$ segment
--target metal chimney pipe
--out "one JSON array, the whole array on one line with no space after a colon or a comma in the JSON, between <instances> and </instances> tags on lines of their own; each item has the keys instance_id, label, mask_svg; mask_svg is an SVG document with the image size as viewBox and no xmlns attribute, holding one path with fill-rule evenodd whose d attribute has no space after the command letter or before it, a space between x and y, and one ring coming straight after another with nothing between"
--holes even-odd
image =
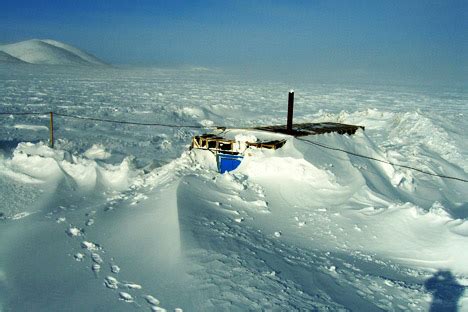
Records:
<instances>
[{"instance_id":1,"label":"metal chimney pipe","mask_svg":"<svg viewBox=\"0 0 468 312\"><path fill-rule=\"evenodd\" d=\"M293 131L292 126L293 128L293 115L294 97L294 90L291 90L289 93L288 100L288 104L287 123L287 133L291 134Z\"/></svg>"}]
</instances>

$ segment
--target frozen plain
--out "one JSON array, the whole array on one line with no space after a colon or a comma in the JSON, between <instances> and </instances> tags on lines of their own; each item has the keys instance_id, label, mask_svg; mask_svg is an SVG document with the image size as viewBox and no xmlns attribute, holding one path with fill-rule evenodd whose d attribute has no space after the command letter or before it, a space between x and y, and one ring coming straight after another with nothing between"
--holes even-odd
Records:
<instances>
[{"instance_id":1,"label":"frozen plain","mask_svg":"<svg viewBox=\"0 0 468 312\"><path fill-rule=\"evenodd\" d=\"M424 311L434 304L447 309L457 304L461 311L468 311L468 294L462 293L468 284L468 190L466 183L443 179L330 151L293 139L277 152L255 150L234 173L221 175L215 172L213 155L187 151L194 130L113 124L56 117L56 149L47 148L48 117L1 116L0 137L0 311L63 311L181 309L188 311L208 311L283 310ZM61 67L0 65L0 111L45 112L51 111L127 121L236 126L234 127L285 123L287 90L296 90L295 121L332 121L364 125L366 130L353 136L326 135L310 138L320 143L441 174L468 179L467 92L457 87L403 87L394 85L293 83L246 79L200 68L186 70L113 68L86 69ZM450 283L433 286L434 277L451 277Z\"/></svg>"}]
</instances>

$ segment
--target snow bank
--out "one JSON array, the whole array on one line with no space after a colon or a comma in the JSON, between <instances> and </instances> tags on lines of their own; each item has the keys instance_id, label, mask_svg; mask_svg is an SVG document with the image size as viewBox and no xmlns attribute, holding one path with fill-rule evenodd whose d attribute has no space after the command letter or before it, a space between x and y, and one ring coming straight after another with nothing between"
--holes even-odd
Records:
<instances>
[{"instance_id":1,"label":"snow bank","mask_svg":"<svg viewBox=\"0 0 468 312\"><path fill-rule=\"evenodd\" d=\"M42 143L20 143L13 153L13 157L9 163L18 172L31 177L48 182L55 181L67 177L71 178L71 182L77 185L78 190L91 190L98 186L104 186L105 189L112 190L124 190L129 186L130 180L138 175L138 171L133 170L131 157L125 158L121 163L116 165L108 164L98 164L94 160L83 158L77 155L71 155L64 150L57 149L53 149ZM102 149L97 151L97 147L94 146L86 152L85 156L97 159L109 157L111 155Z\"/></svg>"},{"instance_id":2,"label":"snow bank","mask_svg":"<svg viewBox=\"0 0 468 312\"><path fill-rule=\"evenodd\" d=\"M331 248L346 253L358 251L375 253L379 257L394 260L402 264L441 269L449 269L459 274L468 274L465 264L468 255L466 251L467 221L459 216L467 213L465 201L468 195L463 183L448 181L348 154L319 147L299 139L291 139L277 151L253 149L247 152L240 166L234 171L211 180L201 176L184 187L188 197L216 203L207 215L219 211L237 211L232 216L232 221L241 222L247 219L244 213L256 211L235 202L237 192L244 202L253 203L257 200L267 202L269 214L264 217L256 216L257 221L249 224L263 227L274 237L283 239L296 246L300 245L306 248L310 238L315 242L315 246L327 250ZM392 162L391 157L371 141L363 131L353 136L329 134L304 138L324 145ZM432 160L441 174L449 171L451 166L434 156ZM264 191L252 197L255 193L242 195L253 184L258 185ZM193 159L204 163L206 170L212 166L213 160L198 157ZM434 192L434 184L442 190L450 183L450 197L446 196L447 190Z\"/></svg>"},{"instance_id":3,"label":"snow bank","mask_svg":"<svg viewBox=\"0 0 468 312\"><path fill-rule=\"evenodd\" d=\"M90 159L96 159L101 160L108 159L111 155L110 153L106 151L106 150L103 145L98 144L94 144L93 146L84 152L84 156Z\"/></svg>"},{"instance_id":4,"label":"snow bank","mask_svg":"<svg viewBox=\"0 0 468 312\"><path fill-rule=\"evenodd\" d=\"M85 157L71 154L65 150L58 148L53 149L41 143L19 143L9 159L0 158L0 175L13 179L20 183L37 185L48 192L54 192L59 186L67 188L71 191L79 194L122 191L127 189L142 172L134 168L131 157L124 158L120 164L97 163L94 159L107 158L111 155L102 148L95 145L85 152ZM10 216L8 209L1 212Z\"/></svg>"},{"instance_id":5,"label":"snow bank","mask_svg":"<svg viewBox=\"0 0 468 312\"><path fill-rule=\"evenodd\" d=\"M82 310L110 310L182 308L186 311L242 310L346 310L359 311L428 310L434 295L423 285L439 270L451 271L454 284L468 285L466 263L468 195L464 184L322 148L294 138L278 151L251 149L235 172L218 174L215 156L207 151L186 151L192 135L200 133L187 129L141 127L56 118L57 137L69 139L52 150L42 143L17 145L18 141L46 139L47 117L9 116L3 120L0 160L0 255L0 291L0 310L57 310L77 307ZM239 80L219 74L151 69L109 69L7 66L10 70L0 71L2 106L5 112L22 103L24 111L51 110L112 119L181 124L230 125L242 127L285 123L285 92L289 87L280 83ZM367 130L352 136L328 134L306 138L326 145L442 174L467 178L466 93L455 88L427 90L386 86L362 86L314 85L305 83L297 86L298 101L295 113L296 121L334 121L365 125ZM467 293L459 299L460 310L467 309ZM251 135L262 141L261 133L248 132L240 141ZM226 130L233 140L239 132Z\"/></svg>"},{"instance_id":6,"label":"snow bank","mask_svg":"<svg viewBox=\"0 0 468 312\"><path fill-rule=\"evenodd\" d=\"M281 152L277 153L271 151L259 150L253 150L248 152L248 156L244 158L238 170L237 171L254 179L262 178L265 179L273 179L281 183L281 179L284 179L300 181L313 187L328 188L333 188L340 187L335 183L333 174L328 170L323 170L318 168L311 163L302 158L295 157L294 152L288 155L288 149L293 149L292 144L288 143L283 147ZM278 154L282 154L282 157L278 157Z\"/></svg>"},{"instance_id":7,"label":"snow bank","mask_svg":"<svg viewBox=\"0 0 468 312\"><path fill-rule=\"evenodd\" d=\"M249 142L253 143L257 142L257 138L256 136L252 134L241 133L236 135L235 135L234 139L236 143L234 150L242 153L246 150L247 146L247 142Z\"/></svg>"}]
</instances>

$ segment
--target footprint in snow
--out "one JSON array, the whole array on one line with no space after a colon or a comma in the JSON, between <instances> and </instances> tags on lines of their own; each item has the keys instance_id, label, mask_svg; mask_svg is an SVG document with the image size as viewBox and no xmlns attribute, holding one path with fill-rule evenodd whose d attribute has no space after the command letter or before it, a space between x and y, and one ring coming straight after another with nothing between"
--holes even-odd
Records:
<instances>
[{"instance_id":1,"label":"footprint in snow","mask_svg":"<svg viewBox=\"0 0 468 312\"><path fill-rule=\"evenodd\" d=\"M111 276L107 276L104 280L104 284L107 288L116 290L120 287L125 287L131 290L141 290L142 286L134 283L123 282L119 282L115 277ZM153 311L167 311L159 306L160 301L152 295L145 295L143 297L150 306ZM134 298L131 294L127 292L121 291L119 294L119 299L129 303L134 302ZM178 309L180 310L175 311L182 311L182 309Z\"/></svg>"},{"instance_id":2,"label":"footprint in snow","mask_svg":"<svg viewBox=\"0 0 468 312\"><path fill-rule=\"evenodd\" d=\"M83 240L80 245L82 249L88 251L92 262L91 269L97 277L101 271L104 260L98 252L102 250L102 247L98 244L91 241ZM129 289L131 291L142 291L142 286L136 283L130 282L119 282L114 276L107 276L104 280L104 287L115 290L120 288L120 287ZM152 311L167 311L159 306L160 301L151 295L147 295L142 297L144 298L150 306ZM74 226L70 226L66 231L66 234L71 237L84 236L84 230ZM127 292L121 291L119 294L119 300L129 303L135 302L134 296ZM110 272L117 274L121 271L120 267L113 262L113 258L111 258L109 265ZM73 255L74 259L80 262L84 260L85 254L78 252ZM91 218L85 223L88 227L94 223L94 219ZM182 309L178 308L174 311L182 312Z\"/></svg>"},{"instance_id":3,"label":"footprint in snow","mask_svg":"<svg viewBox=\"0 0 468 312\"><path fill-rule=\"evenodd\" d=\"M92 259L94 263L99 264L99 265L102 264L103 261L100 255L96 253L92 253L91 256Z\"/></svg>"},{"instance_id":4,"label":"footprint in snow","mask_svg":"<svg viewBox=\"0 0 468 312\"><path fill-rule=\"evenodd\" d=\"M97 251L102 249L99 244L98 244L91 242L87 241L83 241L81 244L81 246L83 249L87 249L89 251Z\"/></svg>"},{"instance_id":5,"label":"footprint in snow","mask_svg":"<svg viewBox=\"0 0 468 312\"><path fill-rule=\"evenodd\" d=\"M74 259L79 262L80 262L84 259L84 255L81 253L77 253L74 255Z\"/></svg>"},{"instance_id":6,"label":"footprint in snow","mask_svg":"<svg viewBox=\"0 0 468 312\"><path fill-rule=\"evenodd\" d=\"M119 283L117 279L111 276L107 276L105 279L104 284L107 288L113 289L117 289Z\"/></svg>"},{"instance_id":7,"label":"footprint in snow","mask_svg":"<svg viewBox=\"0 0 468 312\"><path fill-rule=\"evenodd\" d=\"M154 297L150 295L147 295L144 297L147 302L152 305L156 306L160 304L160 301Z\"/></svg>"},{"instance_id":8,"label":"footprint in snow","mask_svg":"<svg viewBox=\"0 0 468 312\"><path fill-rule=\"evenodd\" d=\"M114 264L111 264L110 268L112 273L117 274L120 272L120 267Z\"/></svg>"},{"instance_id":9,"label":"footprint in snow","mask_svg":"<svg viewBox=\"0 0 468 312\"><path fill-rule=\"evenodd\" d=\"M123 285L128 288L131 289L142 289L142 286L138 284L134 283L124 283Z\"/></svg>"},{"instance_id":10,"label":"footprint in snow","mask_svg":"<svg viewBox=\"0 0 468 312\"><path fill-rule=\"evenodd\" d=\"M165 312L166 310L166 309L159 307L160 301L154 297L150 295L143 296L149 305L150 304L151 309L152 311ZM173 311L178 312L183 312L183 310L179 308L177 308Z\"/></svg>"},{"instance_id":11,"label":"footprint in snow","mask_svg":"<svg viewBox=\"0 0 468 312\"><path fill-rule=\"evenodd\" d=\"M65 232L69 237L73 237L82 236L84 231L81 229L76 227L70 226Z\"/></svg>"},{"instance_id":12,"label":"footprint in snow","mask_svg":"<svg viewBox=\"0 0 468 312\"><path fill-rule=\"evenodd\" d=\"M124 292L120 292L119 295L119 299L124 301L130 303L134 302L133 297L128 293Z\"/></svg>"},{"instance_id":13,"label":"footprint in snow","mask_svg":"<svg viewBox=\"0 0 468 312\"><path fill-rule=\"evenodd\" d=\"M97 252L102 249L99 244L87 241L82 241L80 246L90 252L91 257L92 261L91 270L97 275L101 270L101 264L103 263L103 259L101 257ZM77 261L81 261L84 256L80 258L80 260L77 259L75 254L75 258Z\"/></svg>"}]
</instances>

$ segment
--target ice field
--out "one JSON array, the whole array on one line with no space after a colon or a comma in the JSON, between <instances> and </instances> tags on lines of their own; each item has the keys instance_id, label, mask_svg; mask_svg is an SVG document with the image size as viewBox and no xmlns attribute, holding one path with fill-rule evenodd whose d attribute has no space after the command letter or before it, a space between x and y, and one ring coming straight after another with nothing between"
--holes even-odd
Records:
<instances>
[{"instance_id":1,"label":"ice field","mask_svg":"<svg viewBox=\"0 0 468 312\"><path fill-rule=\"evenodd\" d=\"M279 134L288 141L280 150L252 150L236 171L219 175L214 157L210 152L189 149L190 139L201 130L107 123L56 116L55 121L55 149L48 148L49 116L28 116L0 115L0 311L130 311L137 310L230 311L426 311L430 309L468 311L468 184L317 147L306 142ZM248 78L204 68L169 69L141 68L81 68L0 64L0 112L50 112L135 122L238 127L285 124L288 90L295 89L295 122L339 122L365 126L353 136L332 134L306 137L315 142L441 175L468 180L468 92L458 86L401 86L393 84L325 84Z\"/></svg>"}]
</instances>

